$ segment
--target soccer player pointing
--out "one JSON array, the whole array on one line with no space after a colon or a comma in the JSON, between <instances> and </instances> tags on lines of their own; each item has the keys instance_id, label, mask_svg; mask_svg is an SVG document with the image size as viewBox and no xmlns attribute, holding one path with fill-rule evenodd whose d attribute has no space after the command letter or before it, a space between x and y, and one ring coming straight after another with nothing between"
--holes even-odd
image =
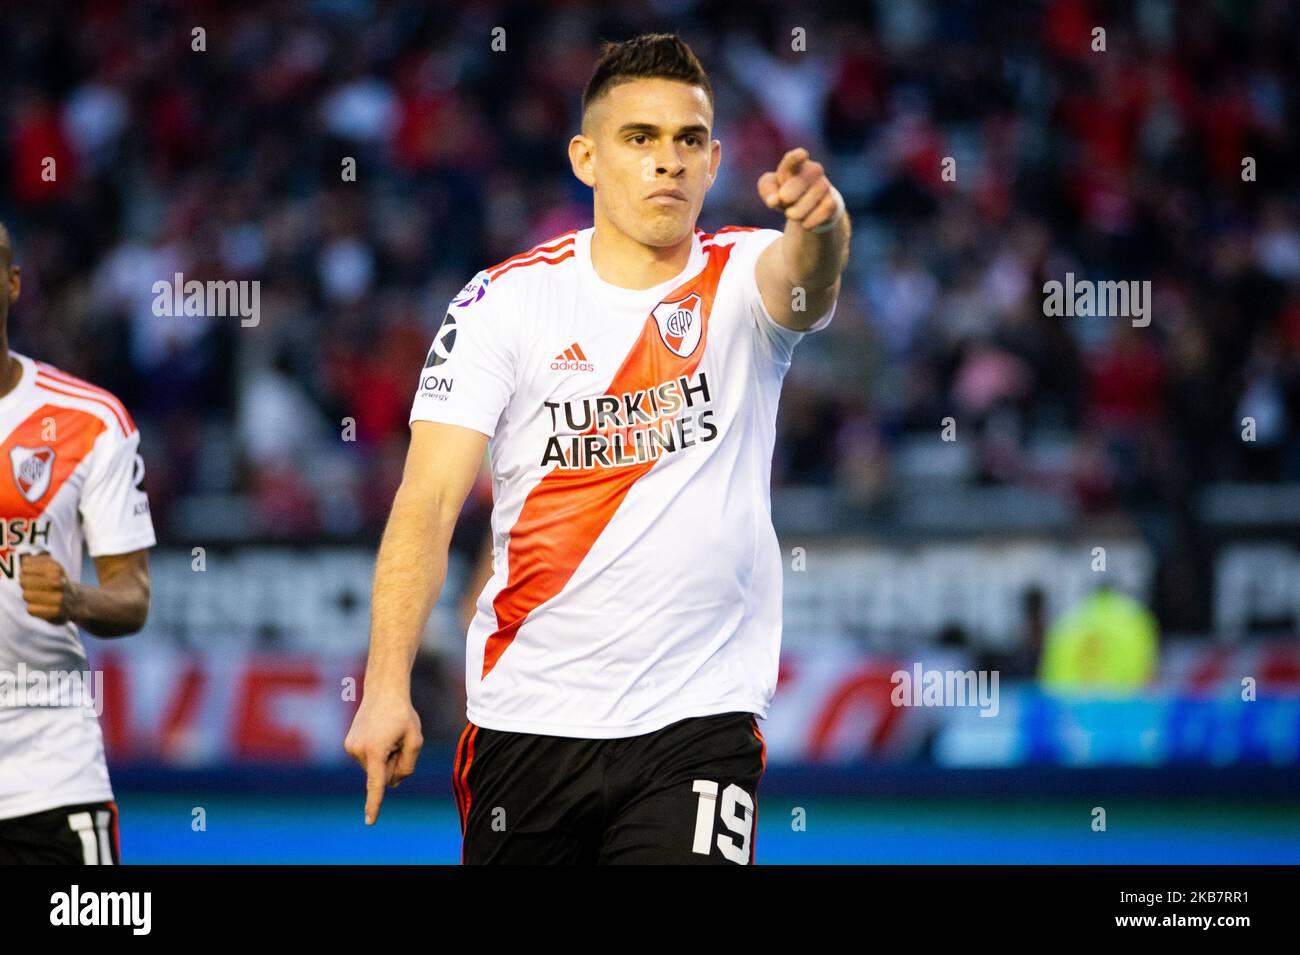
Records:
<instances>
[{"instance_id":1,"label":"soccer player pointing","mask_svg":"<svg viewBox=\"0 0 1300 955\"><path fill-rule=\"evenodd\" d=\"M584 93L581 132L568 143L573 173L593 189L593 227L567 232L477 274L451 302L419 374L405 470L380 547L374 579L370 647L363 698L344 746L367 773L366 820L376 820L384 790L412 774L423 739L410 698L410 673L419 637L445 576L451 532L485 450L490 448L493 482L493 566L466 637L467 723L458 743L452 778L465 862L752 863L759 784L767 754L759 727L775 691L781 631L781 557L770 517L770 472L779 389L799 339L831 322L851 233L842 198L804 148L793 150L756 183L763 202L786 215L784 231L730 226L709 234L695 225L721 159L709 79L688 46L675 36L658 33L607 46Z\"/></svg>"}]
</instances>

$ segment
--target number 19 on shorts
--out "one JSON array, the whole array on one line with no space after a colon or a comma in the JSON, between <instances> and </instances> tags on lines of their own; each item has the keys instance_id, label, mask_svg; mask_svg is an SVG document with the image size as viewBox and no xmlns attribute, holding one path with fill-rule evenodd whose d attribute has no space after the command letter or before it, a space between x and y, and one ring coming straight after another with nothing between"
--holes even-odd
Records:
<instances>
[{"instance_id":1,"label":"number 19 on shorts","mask_svg":"<svg viewBox=\"0 0 1300 955\"><path fill-rule=\"evenodd\" d=\"M693 852L708 856L715 841L718 849L726 859L738 864L747 864L754 817L753 802L747 791L737 784L730 784L723 790L720 806L718 797L719 783L708 780L694 780L693 791L698 794L697 812L693 846ZM714 833L718 816L727 831Z\"/></svg>"}]
</instances>

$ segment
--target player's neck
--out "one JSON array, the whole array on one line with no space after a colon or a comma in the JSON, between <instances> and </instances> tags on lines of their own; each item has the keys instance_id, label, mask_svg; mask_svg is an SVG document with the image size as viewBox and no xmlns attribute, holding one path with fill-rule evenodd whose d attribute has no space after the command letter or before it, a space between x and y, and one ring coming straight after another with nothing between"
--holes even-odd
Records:
<instances>
[{"instance_id":1,"label":"player's neck","mask_svg":"<svg viewBox=\"0 0 1300 955\"><path fill-rule=\"evenodd\" d=\"M620 230L610 221L597 214L590 250L592 266L599 278L613 285L632 290L648 289L675 277L685 268L691 254L693 230L686 235L682 241L672 246L658 247L645 245Z\"/></svg>"}]
</instances>

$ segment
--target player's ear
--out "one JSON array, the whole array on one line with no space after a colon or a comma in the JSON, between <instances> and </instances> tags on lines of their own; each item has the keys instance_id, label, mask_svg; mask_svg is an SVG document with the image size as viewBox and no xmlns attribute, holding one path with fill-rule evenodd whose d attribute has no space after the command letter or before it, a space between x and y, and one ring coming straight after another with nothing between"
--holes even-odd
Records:
<instances>
[{"instance_id":1,"label":"player's ear","mask_svg":"<svg viewBox=\"0 0 1300 955\"><path fill-rule=\"evenodd\" d=\"M711 188L716 178L720 166L721 154L721 144L719 140L713 140L711 144L711 149L710 166L708 180L708 188Z\"/></svg>"},{"instance_id":2,"label":"player's ear","mask_svg":"<svg viewBox=\"0 0 1300 955\"><path fill-rule=\"evenodd\" d=\"M568 152L574 174L583 183L594 188L595 182L593 163L594 141L584 135L578 134L570 140Z\"/></svg>"},{"instance_id":3,"label":"player's ear","mask_svg":"<svg viewBox=\"0 0 1300 955\"><path fill-rule=\"evenodd\" d=\"M20 268L14 265L10 270L8 286L9 303L11 305L17 302L19 298L21 289L21 283Z\"/></svg>"}]
</instances>

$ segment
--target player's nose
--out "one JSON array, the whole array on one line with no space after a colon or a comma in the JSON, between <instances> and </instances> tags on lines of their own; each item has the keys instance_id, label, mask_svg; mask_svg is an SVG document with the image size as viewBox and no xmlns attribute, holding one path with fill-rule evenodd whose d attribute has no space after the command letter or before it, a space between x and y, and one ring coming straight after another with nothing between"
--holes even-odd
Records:
<instances>
[{"instance_id":1,"label":"player's nose","mask_svg":"<svg viewBox=\"0 0 1300 955\"><path fill-rule=\"evenodd\" d=\"M674 147L670 147L656 157L656 170L659 175L678 176L685 168L685 164Z\"/></svg>"}]
</instances>

